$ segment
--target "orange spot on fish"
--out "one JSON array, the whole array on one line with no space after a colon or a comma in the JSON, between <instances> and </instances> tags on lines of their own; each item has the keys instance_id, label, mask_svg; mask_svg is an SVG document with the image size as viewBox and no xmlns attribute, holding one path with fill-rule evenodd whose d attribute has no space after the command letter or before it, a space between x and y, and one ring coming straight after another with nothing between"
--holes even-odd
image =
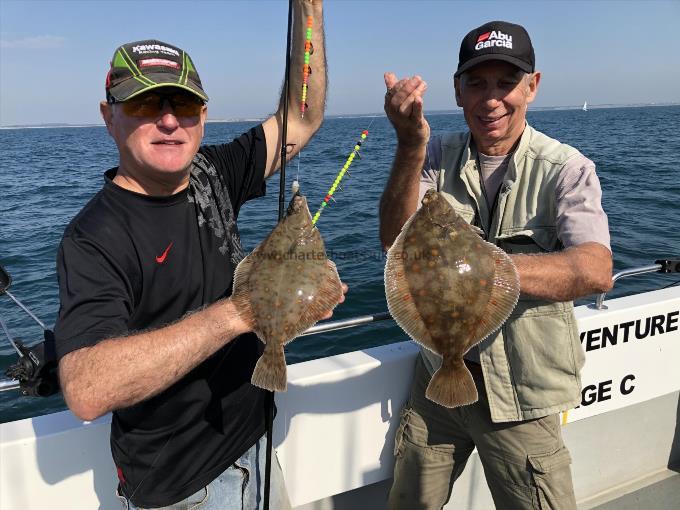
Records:
<instances>
[{"instance_id":1,"label":"orange spot on fish","mask_svg":"<svg viewBox=\"0 0 680 510\"><path fill-rule=\"evenodd\" d=\"M486 286L487 284L487 280L484 279L480 279L479 281L479 285L482 286Z\"/></svg>"}]
</instances>

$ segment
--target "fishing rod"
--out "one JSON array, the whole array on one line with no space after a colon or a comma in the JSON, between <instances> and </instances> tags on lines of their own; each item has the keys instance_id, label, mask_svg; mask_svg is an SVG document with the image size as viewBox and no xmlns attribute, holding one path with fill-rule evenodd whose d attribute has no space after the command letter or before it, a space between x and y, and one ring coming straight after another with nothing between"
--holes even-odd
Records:
<instances>
[{"instance_id":1,"label":"fishing rod","mask_svg":"<svg viewBox=\"0 0 680 510\"><path fill-rule=\"evenodd\" d=\"M285 177L287 149L287 131L288 109L290 86L290 69L293 13L293 0L289 0L288 11L287 32L286 55L283 90L283 110L281 148L280 156L281 158L279 197L278 222L283 219L285 207Z\"/></svg>"},{"instance_id":2,"label":"fishing rod","mask_svg":"<svg viewBox=\"0 0 680 510\"><path fill-rule=\"evenodd\" d=\"M290 88L290 69L292 34L293 6L293 0L289 0L288 9L286 52L283 91L283 112L281 146L280 156L281 160L279 195L278 222L284 218L285 202L285 190L286 182L285 177L287 152L287 135L288 107ZM271 472L271 463L273 444L273 428L274 410L275 404L273 391L267 391L265 399L266 441L267 444L266 451L264 494L263 506L264 510L269 510L270 498Z\"/></svg>"},{"instance_id":3,"label":"fishing rod","mask_svg":"<svg viewBox=\"0 0 680 510\"><path fill-rule=\"evenodd\" d=\"M7 376L19 382L19 389L22 395L46 397L54 394L59 391L55 345L53 332L46 327L25 305L9 292L12 280L4 268L0 264L0 295L5 294L40 326L43 331L43 341L32 347L27 347L18 339L13 338L4 322L0 318L0 325L9 342L18 354L19 358L16 363L9 366L6 371Z\"/></svg>"}]
</instances>

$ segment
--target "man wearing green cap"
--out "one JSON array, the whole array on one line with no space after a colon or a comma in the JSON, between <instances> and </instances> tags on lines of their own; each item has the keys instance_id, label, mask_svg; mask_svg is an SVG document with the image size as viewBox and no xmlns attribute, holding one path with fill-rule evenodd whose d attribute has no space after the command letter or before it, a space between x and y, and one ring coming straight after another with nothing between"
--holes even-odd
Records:
<instances>
[{"instance_id":1,"label":"man wearing green cap","mask_svg":"<svg viewBox=\"0 0 680 510\"><path fill-rule=\"evenodd\" d=\"M123 508L262 508L265 458L265 391L250 385L250 376L263 347L230 301L234 268L244 256L236 223L240 207L247 201L264 194L264 181L279 168L283 102L298 106L301 88L306 21L312 15L314 22L308 104L303 119L292 105L287 127L289 138L297 143L287 154L292 158L309 140L322 123L326 84L321 0L295 0L290 97L282 97L277 113L228 144L201 146L209 101L193 61L183 49L154 39L126 44L115 50L106 82L106 100L100 104L102 116L119 152L119 165L106 172L104 186L67 227L57 256L61 306L55 332L61 386L68 406L79 417L87 421L112 411L111 448L119 479L118 494ZM273 460L270 503L272 509L289 508L280 466Z\"/></svg>"},{"instance_id":2,"label":"man wearing green cap","mask_svg":"<svg viewBox=\"0 0 680 510\"><path fill-rule=\"evenodd\" d=\"M380 233L384 248L391 246L427 191L436 188L464 220L478 227L484 238L509 253L519 274L521 293L518 304L502 327L465 353L465 364L473 376L479 399L472 404L450 409L426 399L425 390L442 358L424 348L418 358L410 397L403 411L395 442L396 465L388 503L391 509L441 509L446 503L470 455L476 447L496 507L500 509L575 509L575 500L570 469L571 457L562 440L558 413L580 404L580 370L584 361L571 300L610 289L612 264L607 219L601 205L601 191L594 164L575 149L530 128L526 121L527 108L536 96L541 75L535 69L534 49L526 29L515 24L495 20L470 31L461 42L458 68L454 75L455 96L470 131L430 137L430 127L422 112L426 83L418 76L401 80L386 72L385 110L396 131L398 142L392 170L380 204Z\"/></svg>"}]
</instances>

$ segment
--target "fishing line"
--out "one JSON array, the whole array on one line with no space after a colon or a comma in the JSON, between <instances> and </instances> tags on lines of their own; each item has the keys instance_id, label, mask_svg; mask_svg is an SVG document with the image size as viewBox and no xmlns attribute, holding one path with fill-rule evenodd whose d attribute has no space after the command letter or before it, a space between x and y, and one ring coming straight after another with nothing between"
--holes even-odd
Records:
<instances>
[{"instance_id":1,"label":"fishing line","mask_svg":"<svg viewBox=\"0 0 680 510\"><path fill-rule=\"evenodd\" d=\"M302 151L301 136L300 134L298 146L301 147L297 155L297 164L296 177L292 183L291 190L294 195L299 191L300 186L299 182L300 176L300 171Z\"/></svg>"},{"instance_id":2,"label":"fishing line","mask_svg":"<svg viewBox=\"0 0 680 510\"><path fill-rule=\"evenodd\" d=\"M360 138L355 144L354 148L350 153L345 163L337 175L334 181L313 217L312 221L312 225L315 225L324 209L326 208L331 200L335 201L333 195L340 184L346 173L349 174L348 170L356 156L361 160L360 151L362 144L366 139L368 135L370 127L375 119L375 116L369 124L368 128L362 131Z\"/></svg>"},{"instance_id":3,"label":"fishing line","mask_svg":"<svg viewBox=\"0 0 680 510\"><path fill-rule=\"evenodd\" d=\"M306 37L304 49L304 55L303 76L301 98L300 108L301 114L301 118L304 118L304 114L307 107L306 101L308 86L308 78L311 73L310 60L310 56L313 52L311 38L312 40L312 35L313 17L308 15L307 20Z\"/></svg>"},{"instance_id":4,"label":"fishing line","mask_svg":"<svg viewBox=\"0 0 680 510\"><path fill-rule=\"evenodd\" d=\"M310 64L310 57L313 53L312 38L313 16L307 16L306 26L302 76L302 86L300 104L300 113L301 119L304 119L305 112L308 107L306 102L308 90L308 81L312 71ZM301 138L299 144L300 149L298 153L297 168L296 177L292 185L292 193L298 193L299 187L300 164L302 152Z\"/></svg>"},{"instance_id":5,"label":"fishing line","mask_svg":"<svg viewBox=\"0 0 680 510\"><path fill-rule=\"evenodd\" d=\"M298 182L299 184L300 165L302 150L301 150L298 152L297 169L295 182Z\"/></svg>"}]
</instances>

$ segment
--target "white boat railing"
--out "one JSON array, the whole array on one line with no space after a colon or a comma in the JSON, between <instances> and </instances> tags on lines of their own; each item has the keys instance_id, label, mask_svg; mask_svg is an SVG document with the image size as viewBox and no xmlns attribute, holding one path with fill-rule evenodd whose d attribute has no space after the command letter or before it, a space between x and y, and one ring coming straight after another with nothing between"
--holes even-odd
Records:
<instances>
[{"instance_id":1,"label":"white boat railing","mask_svg":"<svg viewBox=\"0 0 680 510\"><path fill-rule=\"evenodd\" d=\"M617 280L627 277L634 276L656 272L659 272L662 268L662 264L655 264L651 265L628 269L615 274L612 278L612 287ZM594 307L599 310L606 310L608 307L603 303L607 293L606 292L598 295Z\"/></svg>"},{"instance_id":2,"label":"white boat railing","mask_svg":"<svg viewBox=\"0 0 680 510\"><path fill-rule=\"evenodd\" d=\"M667 273L676 272L680 272L680 261L677 259L673 260L658 260L652 265L637 267L624 270L613 275L612 280L612 288L617 281L623 278L658 272ZM607 293L606 292L598 295L594 308L600 310L606 310L608 306L604 305L604 300Z\"/></svg>"}]
</instances>

